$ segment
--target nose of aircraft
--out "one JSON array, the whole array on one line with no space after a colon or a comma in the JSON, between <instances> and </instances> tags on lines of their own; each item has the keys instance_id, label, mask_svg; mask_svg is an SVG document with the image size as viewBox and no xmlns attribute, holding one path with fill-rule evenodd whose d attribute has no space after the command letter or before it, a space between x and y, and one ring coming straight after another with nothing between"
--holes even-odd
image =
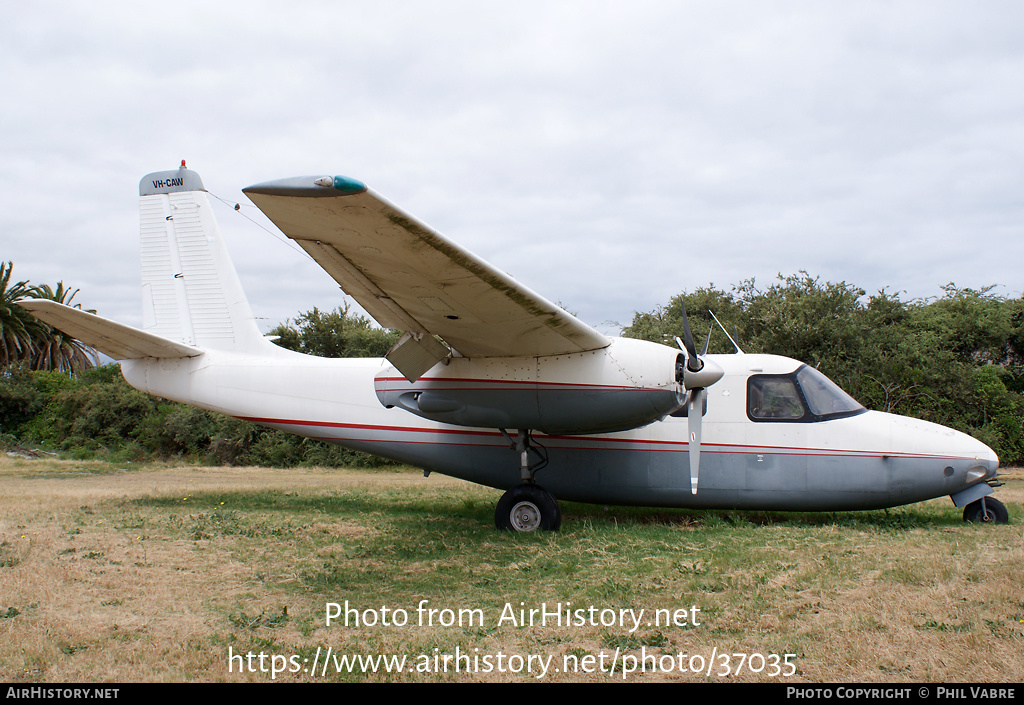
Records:
<instances>
[{"instance_id":1,"label":"nose of aircraft","mask_svg":"<svg viewBox=\"0 0 1024 705\"><path fill-rule=\"evenodd\" d=\"M997 454L990 448L979 441L982 451L983 451L979 458L979 459L986 469L986 478L994 476L999 466L999 460Z\"/></svg>"},{"instance_id":2,"label":"nose of aircraft","mask_svg":"<svg viewBox=\"0 0 1024 705\"><path fill-rule=\"evenodd\" d=\"M994 477L999 466L998 456L990 447L969 435L934 423L902 416L880 414L888 423L893 450L905 457L933 458L945 467L959 470L965 486ZM873 415L881 412L868 412Z\"/></svg>"},{"instance_id":3,"label":"nose of aircraft","mask_svg":"<svg viewBox=\"0 0 1024 705\"><path fill-rule=\"evenodd\" d=\"M999 460L997 455L989 446L967 434L952 430L953 438L952 448L948 451L951 456L958 456L967 458L968 467L964 477L964 485L971 485L981 480L987 480L996 476L999 465Z\"/></svg>"}]
</instances>

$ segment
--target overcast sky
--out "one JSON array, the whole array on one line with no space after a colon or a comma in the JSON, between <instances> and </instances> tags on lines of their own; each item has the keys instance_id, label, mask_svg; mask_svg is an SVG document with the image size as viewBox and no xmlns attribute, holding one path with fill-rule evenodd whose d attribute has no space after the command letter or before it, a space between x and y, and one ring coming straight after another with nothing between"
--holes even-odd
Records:
<instances>
[{"instance_id":1,"label":"overcast sky","mask_svg":"<svg viewBox=\"0 0 1024 705\"><path fill-rule=\"evenodd\" d=\"M216 210L251 304L265 329L314 307L331 309L344 301L334 282L310 259L247 219L267 224L239 191L252 183L297 175L340 174L356 178L449 237L607 333L681 292L712 284L724 289L752 277L764 285L799 270L875 292L884 287L908 298L937 296L946 282L1021 296L1024 224L1024 2L480 2L321 2L218 2L7 4L0 32L0 150L0 259L13 261L15 279L79 287L78 302L118 321L139 325L138 182L145 173L174 168L185 158L214 195L244 208Z\"/></svg>"}]
</instances>

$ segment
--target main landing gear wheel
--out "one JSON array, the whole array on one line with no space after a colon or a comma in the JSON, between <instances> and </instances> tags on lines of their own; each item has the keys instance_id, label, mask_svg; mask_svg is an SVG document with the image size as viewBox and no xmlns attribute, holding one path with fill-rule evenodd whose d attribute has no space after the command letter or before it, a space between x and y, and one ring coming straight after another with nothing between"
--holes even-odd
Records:
<instances>
[{"instance_id":1,"label":"main landing gear wheel","mask_svg":"<svg viewBox=\"0 0 1024 705\"><path fill-rule=\"evenodd\" d=\"M503 494L497 505L495 513L495 525L500 530L523 532L529 532L537 530L558 531L561 521L560 509L557 502L546 490L535 484L521 484L510 489Z\"/></svg>"},{"instance_id":2,"label":"main landing gear wheel","mask_svg":"<svg viewBox=\"0 0 1024 705\"><path fill-rule=\"evenodd\" d=\"M965 506L963 514L963 520L967 522L978 523L1008 523L1008 513L1006 508L999 500L986 496Z\"/></svg>"}]
</instances>

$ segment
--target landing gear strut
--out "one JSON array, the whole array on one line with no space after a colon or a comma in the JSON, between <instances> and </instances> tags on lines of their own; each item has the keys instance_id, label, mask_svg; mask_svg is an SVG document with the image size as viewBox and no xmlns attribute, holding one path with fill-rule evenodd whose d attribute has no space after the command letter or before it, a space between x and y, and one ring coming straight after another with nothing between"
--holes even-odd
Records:
<instances>
[{"instance_id":1,"label":"landing gear strut","mask_svg":"<svg viewBox=\"0 0 1024 705\"><path fill-rule=\"evenodd\" d=\"M530 430L520 430L515 442L502 428L502 432L520 455L520 467L522 483L507 490L499 500L495 513L495 525L500 530L527 532L538 530L558 531L561 521L560 507L554 497L535 482L535 473L546 465L548 461L546 450L538 444L531 442ZM529 464L530 452L535 453L540 460L532 466Z\"/></svg>"},{"instance_id":2,"label":"landing gear strut","mask_svg":"<svg viewBox=\"0 0 1024 705\"><path fill-rule=\"evenodd\" d=\"M979 523L1008 523L1008 513L1006 507L1000 501L988 496L987 496L970 503L964 507L963 518L964 522Z\"/></svg>"}]
</instances>

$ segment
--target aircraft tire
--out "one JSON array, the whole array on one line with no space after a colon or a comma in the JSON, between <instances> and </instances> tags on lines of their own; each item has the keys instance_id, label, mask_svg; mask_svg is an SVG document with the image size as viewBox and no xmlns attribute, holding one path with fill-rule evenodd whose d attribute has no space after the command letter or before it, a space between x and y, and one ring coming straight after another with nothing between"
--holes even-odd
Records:
<instances>
[{"instance_id":1,"label":"aircraft tire","mask_svg":"<svg viewBox=\"0 0 1024 705\"><path fill-rule=\"evenodd\" d=\"M519 532L529 532L537 530L556 531L560 528L561 516L558 503L548 492L539 486L530 484L521 484L506 491L499 500L495 512L495 524L498 529Z\"/></svg>"},{"instance_id":2,"label":"aircraft tire","mask_svg":"<svg viewBox=\"0 0 1024 705\"><path fill-rule=\"evenodd\" d=\"M1003 524L1008 523L1008 513L1004 504L998 500L991 497L984 497L965 506L963 514L963 521L973 523L999 523Z\"/></svg>"}]
</instances>

